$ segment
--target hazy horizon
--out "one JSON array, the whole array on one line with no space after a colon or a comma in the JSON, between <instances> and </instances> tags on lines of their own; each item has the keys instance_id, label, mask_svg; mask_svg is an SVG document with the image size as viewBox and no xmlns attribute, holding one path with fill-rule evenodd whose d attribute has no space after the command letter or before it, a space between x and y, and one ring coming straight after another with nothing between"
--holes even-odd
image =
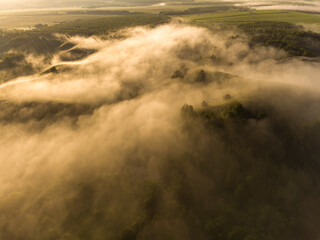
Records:
<instances>
[{"instance_id":1,"label":"hazy horizon","mask_svg":"<svg viewBox=\"0 0 320 240\"><path fill-rule=\"evenodd\" d=\"M177 1L145 0L60 0L56 1L44 0L14 0L10 1L6 0L0 0L0 11L15 10L22 10L43 9L47 9L54 8L52 9L71 8L87 8L121 6L132 6L136 5L139 6L143 5L147 6L153 5L157 3L165 3L169 4L172 3L176 4L183 3L194 3L192 4L201 3L229 3L239 5L254 7L259 6L263 7L264 6L268 8L268 6L273 5L278 6L279 9L298 10L298 6L299 7L306 10L310 9L310 7L315 6L319 7L319 0L295 1L282 1L274 0L270 1L260 0L251 1L243 0L232 1L228 0L223 0L183 1ZM273 9L272 7L269 9Z\"/></svg>"}]
</instances>

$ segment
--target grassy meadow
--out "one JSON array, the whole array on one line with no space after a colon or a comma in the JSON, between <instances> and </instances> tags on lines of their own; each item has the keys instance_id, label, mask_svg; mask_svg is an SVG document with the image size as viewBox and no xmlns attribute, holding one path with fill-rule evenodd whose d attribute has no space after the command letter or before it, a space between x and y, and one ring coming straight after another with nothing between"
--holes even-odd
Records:
<instances>
[{"instance_id":1,"label":"grassy meadow","mask_svg":"<svg viewBox=\"0 0 320 240\"><path fill-rule=\"evenodd\" d=\"M316 14L301 12L294 11L272 10L257 10L253 11L234 12L214 13L194 14L185 16L182 17L186 20L200 25L221 24L237 24L242 23L263 22L267 21L278 22L285 22L297 24L305 26L308 28L312 28L320 30L320 15Z\"/></svg>"}]
</instances>

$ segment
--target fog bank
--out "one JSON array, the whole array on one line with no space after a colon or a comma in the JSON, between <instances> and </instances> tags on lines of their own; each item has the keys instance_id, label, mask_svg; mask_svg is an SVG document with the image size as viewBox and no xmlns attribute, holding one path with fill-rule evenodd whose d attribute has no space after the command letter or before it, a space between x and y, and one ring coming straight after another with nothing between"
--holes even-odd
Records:
<instances>
[{"instance_id":1,"label":"fog bank","mask_svg":"<svg viewBox=\"0 0 320 240\"><path fill-rule=\"evenodd\" d=\"M114 40L74 37L69 40L81 48L96 49L95 53L80 61L70 62L59 62L59 56L54 57L54 63L59 72L16 79L0 86L1 107L0 120L0 197L0 236L5 239L162 239L172 237L176 239L211 239L214 231L203 227L210 223L211 216L223 214L217 210L241 202L242 190L231 184L240 182L235 178L253 169L251 176L264 171L260 168L250 168L265 159L267 165L280 164L290 166L286 176L296 175L294 186L305 186L307 199L297 209L303 211L304 223L298 222L301 236L307 232L312 238L318 234L313 213L305 210L306 205L316 206L312 194L319 194L310 182L294 170L296 165L287 159L292 159L303 162L299 154L290 155L286 136L277 127L295 135L292 139L306 139L306 129L318 129L313 124L320 119L319 79L320 71L319 62L304 61L298 58L279 62L284 53L273 48L259 47L250 49L246 37L232 32L220 33L182 24L168 24L153 29L139 28L129 29L127 39ZM269 194L258 201L258 211L270 211L287 224L291 221L282 216L281 208L276 211ZM233 120L229 106L238 101L243 104L245 120ZM300 197L300 190L287 186L285 181L283 192L295 193L293 202ZM223 211L232 229L242 222ZM202 120L201 109L211 114L217 114L217 120ZM220 187L235 192L236 200L227 194L222 194ZM319 156L316 146L309 151L312 157ZM280 235L286 231L279 230L278 236L289 240L289 235ZM258 231L268 231L267 225L262 224ZM269 177L265 179L272 185L275 178ZM310 145L319 143L316 136ZM278 232L270 227L271 234ZM243 199L252 199L250 194ZM247 229L249 235L255 234Z\"/></svg>"}]
</instances>

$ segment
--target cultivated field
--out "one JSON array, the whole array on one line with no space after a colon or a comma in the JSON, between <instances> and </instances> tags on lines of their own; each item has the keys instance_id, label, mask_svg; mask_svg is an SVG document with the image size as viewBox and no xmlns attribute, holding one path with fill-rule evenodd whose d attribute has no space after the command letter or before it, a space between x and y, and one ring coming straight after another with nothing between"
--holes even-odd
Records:
<instances>
[{"instance_id":1,"label":"cultivated field","mask_svg":"<svg viewBox=\"0 0 320 240\"><path fill-rule=\"evenodd\" d=\"M53 9L31 10L26 10L4 11L0 11L0 29L25 29L32 28L36 24L42 24L53 25L59 23L69 22L81 19L81 20L88 19L94 19L108 16L109 17L117 16L116 11L122 12L126 11L129 13L141 13L158 14L164 11L184 11L190 8L200 7L199 6L200 5L171 3L170 5L163 5L143 6L121 7L117 6L113 7L108 7L93 9L80 8L64 9ZM214 3L200 4L201 7L220 6L222 2ZM233 3L223 3L224 7L225 5L229 6Z\"/></svg>"},{"instance_id":2,"label":"cultivated field","mask_svg":"<svg viewBox=\"0 0 320 240\"><path fill-rule=\"evenodd\" d=\"M265 10L261 11L255 10L256 11L235 12L215 13L195 14L182 17L186 20L193 22L200 25L215 24L233 24L253 22L260 22L269 21L282 22L286 22L303 25L308 28L312 28L316 30L320 30L320 15L316 14L300 12L292 11L270 10Z\"/></svg>"}]
</instances>

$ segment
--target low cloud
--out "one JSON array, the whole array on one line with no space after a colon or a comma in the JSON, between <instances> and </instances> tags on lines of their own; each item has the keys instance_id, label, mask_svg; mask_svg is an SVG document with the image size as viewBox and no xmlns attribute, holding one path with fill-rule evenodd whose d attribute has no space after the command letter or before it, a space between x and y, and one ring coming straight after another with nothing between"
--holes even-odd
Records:
<instances>
[{"instance_id":1,"label":"low cloud","mask_svg":"<svg viewBox=\"0 0 320 240\"><path fill-rule=\"evenodd\" d=\"M127 236L127 226L134 232L140 230L140 239L149 239L153 232L160 234L159 229L170 229L169 222L176 228L176 234L182 237L190 223L182 218L176 205L180 198L175 191L179 184L187 183L194 202L202 202L203 206L210 206L209 199L202 198L209 189L216 189L216 183L193 168L198 164L190 162L197 153L199 161L209 157L218 169L212 170L218 175L227 171L221 162L228 163L234 158L225 148L223 135L218 131L209 132L197 121L191 131L181 117L180 109L185 103L200 108L203 101L212 106L221 106L230 102L228 98L249 102L253 99L271 104L274 111L283 111L302 125L320 120L318 89L319 62L311 62L295 59L279 63L282 52L272 48L261 47L253 49L249 47L246 37L230 32L226 33L212 32L206 29L180 24L168 24L153 29L137 28L130 30L127 38L119 40L107 40L77 37L70 39L77 47L95 49L95 53L80 61L53 63L68 66L67 70L45 75L18 78L0 86L0 92L2 112L0 116L0 164L0 193L2 197L0 204L0 237L13 236L28 239L39 237L43 239L49 234L52 239L81 239L83 228L87 228L85 214L96 224L90 227L90 239L118 239L120 235ZM253 139L256 133L263 135L266 142L273 143L275 137L268 127L268 122L252 120L249 127L256 130L250 135ZM162 203L150 203L142 208L140 199L145 198L140 188L155 194L160 188ZM132 223L145 211L150 211L141 222L145 224L143 230ZM243 148L239 153L243 158L252 159L251 151ZM148 225L148 214L164 216ZM188 230L190 235L201 236L200 230ZM274 148L272 154L282 155L280 146ZM230 137L235 131L229 128ZM238 168L234 164L230 168Z\"/></svg>"}]
</instances>

